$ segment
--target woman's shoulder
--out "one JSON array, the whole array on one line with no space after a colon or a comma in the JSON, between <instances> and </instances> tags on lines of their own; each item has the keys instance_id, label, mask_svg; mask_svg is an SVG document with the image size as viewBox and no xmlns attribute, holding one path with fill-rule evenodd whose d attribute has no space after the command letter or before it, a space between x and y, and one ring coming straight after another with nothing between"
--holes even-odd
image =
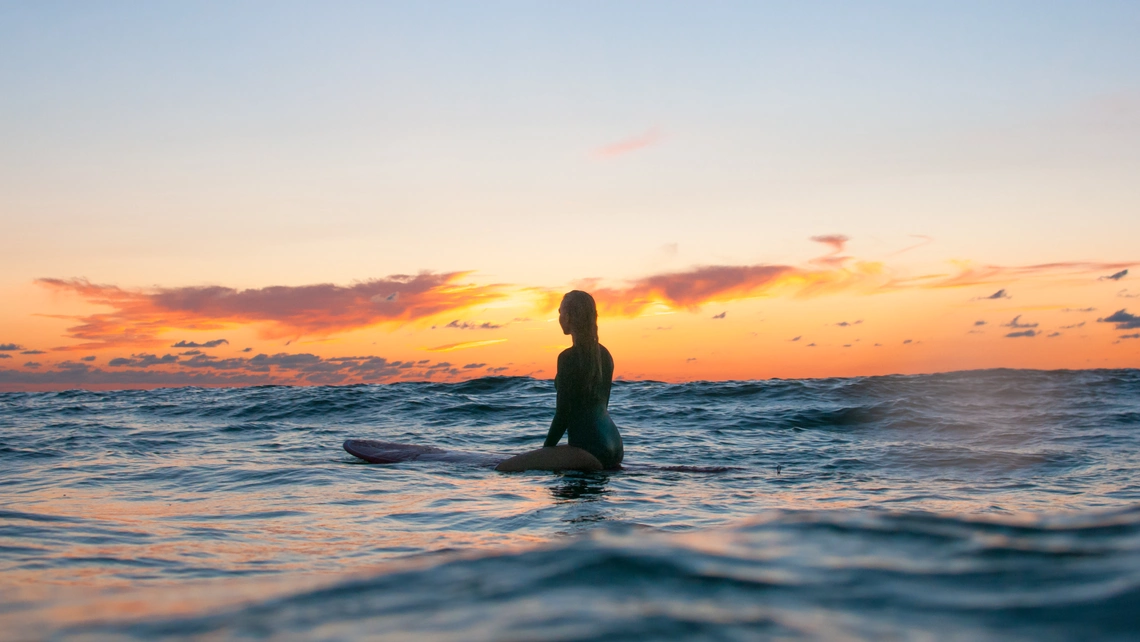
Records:
<instances>
[{"instance_id":1,"label":"woman's shoulder","mask_svg":"<svg viewBox=\"0 0 1140 642\"><path fill-rule=\"evenodd\" d=\"M612 356L608 350L605 346L599 343L600 351L602 355L602 358L611 362L613 361Z\"/></svg>"}]
</instances>

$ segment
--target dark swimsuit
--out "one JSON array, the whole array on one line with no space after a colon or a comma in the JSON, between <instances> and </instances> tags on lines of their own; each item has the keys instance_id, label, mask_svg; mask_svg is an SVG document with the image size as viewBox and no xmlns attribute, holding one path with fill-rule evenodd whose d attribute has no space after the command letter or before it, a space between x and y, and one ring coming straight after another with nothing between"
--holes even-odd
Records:
<instances>
[{"instance_id":1,"label":"dark swimsuit","mask_svg":"<svg viewBox=\"0 0 1140 642\"><path fill-rule=\"evenodd\" d=\"M586 389L587 378L582 349L576 346L563 351L558 357L558 370L555 382L557 394L556 412L544 444L545 448L556 446L564 433L568 433L568 445L581 448L594 455L606 469L618 467L623 459L623 444L617 428L607 412L614 367L612 356L604 346L600 346L604 384L601 390L592 396Z\"/></svg>"}]
</instances>

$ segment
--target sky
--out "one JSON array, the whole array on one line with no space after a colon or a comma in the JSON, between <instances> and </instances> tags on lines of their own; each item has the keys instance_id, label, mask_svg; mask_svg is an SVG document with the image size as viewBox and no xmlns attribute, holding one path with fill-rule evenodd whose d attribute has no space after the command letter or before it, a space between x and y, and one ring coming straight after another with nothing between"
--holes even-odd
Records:
<instances>
[{"instance_id":1,"label":"sky","mask_svg":"<svg viewBox=\"0 0 1140 642\"><path fill-rule=\"evenodd\" d=\"M0 345L0 390L461 380L494 374L552 378L556 354L571 343L555 322L560 295L583 288L598 299L600 338L614 356L618 378L671 381L853 376L992 368L1140 368L1140 38L1140 4L1133 2L171 2L0 2Z\"/></svg>"}]
</instances>

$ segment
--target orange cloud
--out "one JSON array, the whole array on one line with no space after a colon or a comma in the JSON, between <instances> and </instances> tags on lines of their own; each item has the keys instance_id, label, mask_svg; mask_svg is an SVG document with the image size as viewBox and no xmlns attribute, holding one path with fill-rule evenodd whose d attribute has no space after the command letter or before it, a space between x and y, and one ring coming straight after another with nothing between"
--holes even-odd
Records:
<instances>
[{"instance_id":1,"label":"orange cloud","mask_svg":"<svg viewBox=\"0 0 1140 642\"><path fill-rule=\"evenodd\" d=\"M808 267L760 264L699 266L690 270L653 275L636 280L623 287L598 287L591 281L588 288L598 304L599 313L617 316L637 316L652 306L693 310L706 304L777 295L787 295L802 298L845 292L872 294L908 289L926 289L960 287L988 284L1038 276L1093 273L1130 266L1135 263L1066 262L1023 266L973 266L961 263L957 274L935 274L912 277L895 276L883 263L855 261L850 257L838 256L848 239L840 234L811 239L835 248L830 254L810 261ZM551 290L538 291L539 307L545 311L557 308L563 293Z\"/></svg>"},{"instance_id":2,"label":"orange cloud","mask_svg":"<svg viewBox=\"0 0 1140 642\"><path fill-rule=\"evenodd\" d=\"M661 141L663 137L662 132L655 127L637 136L604 146L595 150L594 156L600 158L611 158L626 154L636 150L651 146Z\"/></svg>"},{"instance_id":3,"label":"orange cloud","mask_svg":"<svg viewBox=\"0 0 1140 642\"><path fill-rule=\"evenodd\" d=\"M1133 263L1073 262L1060 262L1022 266L973 265L965 262L959 264L959 272L953 275L943 274L894 279L885 288L892 289L912 287L946 288L963 287L996 283L1039 276L1095 273L1107 270L1116 270L1137 265Z\"/></svg>"},{"instance_id":4,"label":"orange cloud","mask_svg":"<svg viewBox=\"0 0 1140 642\"><path fill-rule=\"evenodd\" d=\"M686 271L654 275L637 280L625 287L592 289L592 293L602 314L634 316L655 305L673 309L696 309L707 303L762 297L783 293L798 297L808 297L860 288L872 291L887 280L879 263L859 262L852 267L806 268L782 265L703 266ZM547 309L555 309L562 295L551 291L544 301Z\"/></svg>"},{"instance_id":5,"label":"orange cloud","mask_svg":"<svg viewBox=\"0 0 1140 642\"><path fill-rule=\"evenodd\" d=\"M490 339L488 340L482 340L449 344L425 349L426 351L435 352L448 352L457 350L473 348L505 342L508 339Z\"/></svg>"},{"instance_id":6,"label":"orange cloud","mask_svg":"<svg viewBox=\"0 0 1140 642\"><path fill-rule=\"evenodd\" d=\"M502 286L465 284L459 282L468 272L437 274L424 272L414 276L396 275L345 286L322 284L303 286L279 286L242 290L219 286L210 286L129 290L110 285L93 284L85 279L39 279L38 284L57 290L76 294L93 304L109 306L113 311L79 317L80 324L68 329L68 336L86 343L63 348L70 350L126 345L137 347L158 344L157 334L170 329L195 330L217 330L231 325L256 323L263 324L262 335L268 338L310 335L323 336L384 323L408 322L497 300L505 296Z\"/></svg>"}]
</instances>

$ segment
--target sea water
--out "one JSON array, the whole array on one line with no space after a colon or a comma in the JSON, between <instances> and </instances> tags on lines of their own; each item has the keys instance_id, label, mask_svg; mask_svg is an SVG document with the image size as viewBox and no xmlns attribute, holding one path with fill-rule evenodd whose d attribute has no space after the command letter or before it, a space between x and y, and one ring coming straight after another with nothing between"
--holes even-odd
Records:
<instances>
[{"instance_id":1,"label":"sea water","mask_svg":"<svg viewBox=\"0 0 1140 642\"><path fill-rule=\"evenodd\" d=\"M623 434L628 470L599 473L498 473L477 466L424 462L365 464L341 450L348 437L420 444L470 451L512 453L541 445L555 405L552 381L523 378L484 378L466 382L312 387L195 388L0 394L0 637L18 639L213 639L246 638L486 640L757 639L1137 639L1140 627L1140 370L1053 371L991 370L931 375L697 383L615 382L609 410ZM675 465L732 467L718 475L660 470Z\"/></svg>"}]
</instances>

